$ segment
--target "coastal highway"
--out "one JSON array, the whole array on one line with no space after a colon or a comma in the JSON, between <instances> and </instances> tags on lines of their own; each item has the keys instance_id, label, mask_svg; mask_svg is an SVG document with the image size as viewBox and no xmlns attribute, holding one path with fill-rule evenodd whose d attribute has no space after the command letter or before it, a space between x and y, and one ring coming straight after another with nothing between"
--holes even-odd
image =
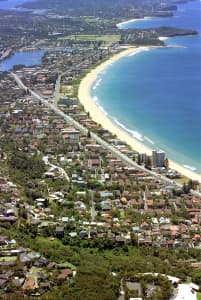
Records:
<instances>
[{"instance_id":1,"label":"coastal highway","mask_svg":"<svg viewBox=\"0 0 201 300\"><path fill-rule=\"evenodd\" d=\"M105 141L96 134L92 132L90 132L92 138L99 144L113 154L116 158L120 160L126 164L130 167L133 167L138 170L144 172L148 173L149 175L154 177L161 182L166 185L175 186L175 188L181 188L182 186L183 185L177 183L162 175L160 175L150 170L148 170L142 166L137 165L136 163L112 145ZM27 87L15 73L11 72L11 74L20 88L26 91L26 92L29 91L32 96L39 100L50 109L60 116L68 123L74 125L76 129L80 130L83 134L87 135L89 130L71 117L67 115L62 111L54 104L50 103L34 91ZM201 196L201 193L193 191L191 192L196 196Z\"/></svg>"}]
</instances>

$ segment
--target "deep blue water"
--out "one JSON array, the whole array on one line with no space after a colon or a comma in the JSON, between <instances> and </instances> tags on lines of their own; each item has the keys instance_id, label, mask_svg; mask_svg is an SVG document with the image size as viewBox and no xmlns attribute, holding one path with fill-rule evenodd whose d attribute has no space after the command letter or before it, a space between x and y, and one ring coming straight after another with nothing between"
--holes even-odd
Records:
<instances>
[{"instance_id":1,"label":"deep blue water","mask_svg":"<svg viewBox=\"0 0 201 300\"><path fill-rule=\"evenodd\" d=\"M35 50L37 51L21 52L17 52L12 56L5 60L1 62L0 63L0 71L7 71L11 69L15 65L22 64L28 66L38 65L41 64L41 60L43 55L45 52L45 50Z\"/></svg>"},{"instance_id":2,"label":"deep blue water","mask_svg":"<svg viewBox=\"0 0 201 300\"><path fill-rule=\"evenodd\" d=\"M42 14L46 11L44 10L38 10L40 9L32 10L21 7L17 7L24 3L29 2L33 2L37 0L6 0L4 1L0 1L0 10L13 10L21 12L25 11L26 12L30 12L28 11L33 12L38 14Z\"/></svg>"},{"instance_id":3,"label":"deep blue water","mask_svg":"<svg viewBox=\"0 0 201 300\"><path fill-rule=\"evenodd\" d=\"M196 29L200 30L201 26L201 17L200 19L201 7L200 9L201 4L200 1L196 0L197 1L192 1L185 4L182 4L178 5L178 9L175 12L173 17L156 18L150 19L141 20L122 25L122 26L119 27L123 29L134 28L153 28L163 26L169 26L181 28Z\"/></svg>"},{"instance_id":4,"label":"deep blue water","mask_svg":"<svg viewBox=\"0 0 201 300\"><path fill-rule=\"evenodd\" d=\"M16 8L17 6L22 4L26 2L32 2L30 1L32 0L6 0L4 1L0 1L0 9L4 9L5 10L10 9L8 10ZM34 0L32 1L33 3Z\"/></svg>"},{"instance_id":5,"label":"deep blue water","mask_svg":"<svg viewBox=\"0 0 201 300\"><path fill-rule=\"evenodd\" d=\"M168 39L166 42L170 47L148 50L129 57L125 57L109 67L105 70L104 75L100 74L98 80L92 90L92 94L98 102L111 117L121 124L133 135L152 148L159 148L165 150L168 157L182 164L194 168L201 174L201 35L196 36L192 36ZM170 18L159 18L134 22L125 25L124 28L131 28L135 27L152 28L162 26L174 26L183 28L195 29L201 33L201 1L194 1L179 6L175 16ZM174 47L177 45L181 47Z\"/></svg>"}]
</instances>

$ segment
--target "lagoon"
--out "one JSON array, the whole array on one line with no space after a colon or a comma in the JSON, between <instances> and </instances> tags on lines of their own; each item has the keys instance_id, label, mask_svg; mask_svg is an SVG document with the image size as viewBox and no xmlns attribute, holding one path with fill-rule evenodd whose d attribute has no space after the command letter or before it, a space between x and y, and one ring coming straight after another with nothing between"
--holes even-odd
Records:
<instances>
[{"instance_id":1,"label":"lagoon","mask_svg":"<svg viewBox=\"0 0 201 300\"><path fill-rule=\"evenodd\" d=\"M45 53L45 50L36 50L34 51L30 51L16 52L15 54L1 62L0 63L0 71L8 71L12 69L14 65L18 65L22 64L26 66L30 66L37 65L41 64L43 54Z\"/></svg>"}]
</instances>

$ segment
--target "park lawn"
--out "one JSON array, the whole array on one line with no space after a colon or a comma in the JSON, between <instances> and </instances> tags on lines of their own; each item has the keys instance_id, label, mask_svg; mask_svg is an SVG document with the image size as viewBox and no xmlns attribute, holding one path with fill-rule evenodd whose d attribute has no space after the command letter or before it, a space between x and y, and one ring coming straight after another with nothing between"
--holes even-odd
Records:
<instances>
[{"instance_id":1,"label":"park lawn","mask_svg":"<svg viewBox=\"0 0 201 300\"><path fill-rule=\"evenodd\" d=\"M60 268L69 268L73 270L76 270L78 268L76 266L68 262L65 262L58 265Z\"/></svg>"},{"instance_id":2,"label":"park lawn","mask_svg":"<svg viewBox=\"0 0 201 300\"><path fill-rule=\"evenodd\" d=\"M43 270L43 268L39 267L35 267L33 266L30 270L30 274L33 276L35 276L36 273L41 273Z\"/></svg>"},{"instance_id":3,"label":"park lawn","mask_svg":"<svg viewBox=\"0 0 201 300\"><path fill-rule=\"evenodd\" d=\"M177 183L184 185L182 184L186 183L187 184L189 180L190 179L184 176L180 177L182 178L174 179Z\"/></svg>"},{"instance_id":4,"label":"park lawn","mask_svg":"<svg viewBox=\"0 0 201 300\"><path fill-rule=\"evenodd\" d=\"M113 35L70 35L63 38L61 39L69 40L86 41L97 42L99 41L104 42L110 42L115 43L120 41L120 36L119 34Z\"/></svg>"},{"instance_id":5,"label":"park lawn","mask_svg":"<svg viewBox=\"0 0 201 300\"><path fill-rule=\"evenodd\" d=\"M188 281L183 282L183 284L187 284L187 285L191 284L191 281L190 280Z\"/></svg>"},{"instance_id":6,"label":"park lawn","mask_svg":"<svg viewBox=\"0 0 201 300\"><path fill-rule=\"evenodd\" d=\"M197 294L197 300L201 300L201 293L199 291Z\"/></svg>"},{"instance_id":7,"label":"park lawn","mask_svg":"<svg viewBox=\"0 0 201 300\"><path fill-rule=\"evenodd\" d=\"M61 94L64 94L68 96L72 96L74 93L74 89L72 85L61 85L61 89L60 90Z\"/></svg>"},{"instance_id":8,"label":"park lawn","mask_svg":"<svg viewBox=\"0 0 201 300\"><path fill-rule=\"evenodd\" d=\"M0 262L9 262L16 261L17 260L17 256L6 256L4 257L0 257Z\"/></svg>"},{"instance_id":9,"label":"park lawn","mask_svg":"<svg viewBox=\"0 0 201 300\"><path fill-rule=\"evenodd\" d=\"M113 23L112 21L108 19L104 19L92 17L88 17L84 18L85 21L89 23L104 24L102 23L106 24Z\"/></svg>"}]
</instances>

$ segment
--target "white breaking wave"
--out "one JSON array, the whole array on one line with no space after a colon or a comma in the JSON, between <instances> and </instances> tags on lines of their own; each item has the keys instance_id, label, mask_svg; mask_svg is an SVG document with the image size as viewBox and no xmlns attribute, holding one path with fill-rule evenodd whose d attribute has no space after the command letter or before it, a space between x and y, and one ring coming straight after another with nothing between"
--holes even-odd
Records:
<instances>
[{"instance_id":1,"label":"white breaking wave","mask_svg":"<svg viewBox=\"0 0 201 300\"><path fill-rule=\"evenodd\" d=\"M100 110L101 111L107 116L121 128L125 131L127 132L136 139L140 141L140 142L144 142L144 140L143 135L136 131L129 129L124 125L118 121L118 120L111 116L109 116L109 115L99 103L99 100L97 96L95 96L94 95L93 100L96 104ZM153 143L150 139L149 141Z\"/></svg>"},{"instance_id":2,"label":"white breaking wave","mask_svg":"<svg viewBox=\"0 0 201 300\"><path fill-rule=\"evenodd\" d=\"M95 83L93 87L93 90L97 90L96 89L100 84L102 80L102 78L99 78Z\"/></svg>"},{"instance_id":3,"label":"white breaking wave","mask_svg":"<svg viewBox=\"0 0 201 300\"><path fill-rule=\"evenodd\" d=\"M155 144L151 139L145 136L144 135L144 139L153 145Z\"/></svg>"},{"instance_id":4,"label":"white breaking wave","mask_svg":"<svg viewBox=\"0 0 201 300\"><path fill-rule=\"evenodd\" d=\"M108 65L105 69L104 67L104 70L99 73L99 75L105 75L107 73L107 69Z\"/></svg>"},{"instance_id":5,"label":"white breaking wave","mask_svg":"<svg viewBox=\"0 0 201 300\"><path fill-rule=\"evenodd\" d=\"M97 103L98 103L99 100L97 96L94 96L93 99L94 102Z\"/></svg>"},{"instance_id":6,"label":"white breaking wave","mask_svg":"<svg viewBox=\"0 0 201 300\"><path fill-rule=\"evenodd\" d=\"M99 100L97 96L95 96L94 95L93 100L96 104L100 111L102 111L107 117L108 115L108 114L104 109L99 103Z\"/></svg>"},{"instance_id":7,"label":"white breaking wave","mask_svg":"<svg viewBox=\"0 0 201 300\"><path fill-rule=\"evenodd\" d=\"M187 46L180 45L168 44L167 47L170 48L187 48Z\"/></svg>"},{"instance_id":8,"label":"white breaking wave","mask_svg":"<svg viewBox=\"0 0 201 300\"><path fill-rule=\"evenodd\" d=\"M130 57L135 55L143 51L150 51L150 48L146 47L140 47L140 49L138 50L134 50L134 52L127 55L127 57Z\"/></svg>"},{"instance_id":9,"label":"white breaking wave","mask_svg":"<svg viewBox=\"0 0 201 300\"><path fill-rule=\"evenodd\" d=\"M99 109L107 116L108 116L108 114L104 109L102 106L98 105Z\"/></svg>"},{"instance_id":10,"label":"white breaking wave","mask_svg":"<svg viewBox=\"0 0 201 300\"><path fill-rule=\"evenodd\" d=\"M124 125L117 120L118 119L113 118L114 122L121 128L130 134L135 138L142 142L144 141L143 137L139 132L129 129Z\"/></svg>"},{"instance_id":11,"label":"white breaking wave","mask_svg":"<svg viewBox=\"0 0 201 300\"><path fill-rule=\"evenodd\" d=\"M196 168L192 166L187 165L183 165L184 167L192 171L196 171Z\"/></svg>"},{"instance_id":12,"label":"white breaking wave","mask_svg":"<svg viewBox=\"0 0 201 300\"><path fill-rule=\"evenodd\" d=\"M116 24L117 28L122 29L124 25L126 25L132 23L142 21L146 21L154 19L151 17L143 17L145 18L133 19L126 21Z\"/></svg>"},{"instance_id":13,"label":"white breaking wave","mask_svg":"<svg viewBox=\"0 0 201 300\"><path fill-rule=\"evenodd\" d=\"M107 74L108 70L114 63L112 62L108 64L103 70L99 72L99 76L102 75L103 75Z\"/></svg>"}]
</instances>

